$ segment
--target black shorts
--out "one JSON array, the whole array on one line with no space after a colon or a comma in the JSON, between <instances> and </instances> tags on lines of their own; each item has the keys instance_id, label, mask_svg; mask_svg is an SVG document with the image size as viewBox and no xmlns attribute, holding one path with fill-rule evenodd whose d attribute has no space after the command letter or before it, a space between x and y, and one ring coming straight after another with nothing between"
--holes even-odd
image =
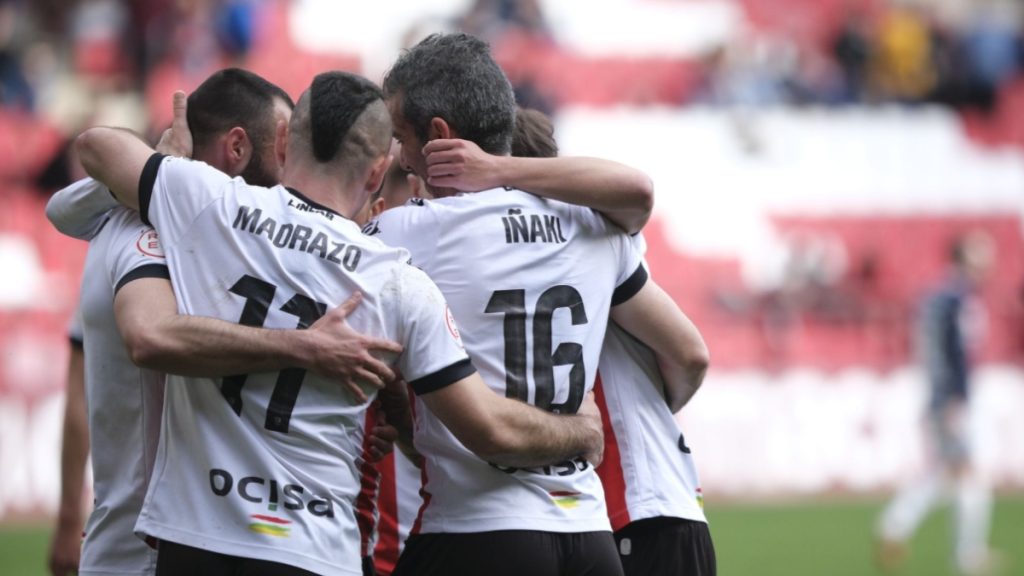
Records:
<instances>
[{"instance_id":1,"label":"black shorts","mask_svg":"<svg viewBox=\"0 0 1024 576\"><path fill-rule=\"evenodd\" d=\"M708 526L705 522L666 517L658 517L632 522L614 534L625 576L681 575L692 576L716 576L716 557Z\"/></svg>"},{"instance_id":2,"label":"black shorts","mask_svg":"<svg viewBox=\"0 0 1024 576\"><path fill-rule=\"evenodd\" d=\"M191 547L168 541L159 541L156 576L227 576L316 576L314 573L291 566L274 562L237 557Z\"/></svg>"},{"instance_id":3,"label":"black shorts","mask_svg":"<svg viewBox=\"0 0 1024 576\"><path fill-rule=\"evenodd\" d=\"M610 532L561 533L518 530L457 534L450 533L413 535L409 537L392 576L570 576L575 575L598 576L624 576L616 553L614 540Z\"/></svg>"}]
</instances>

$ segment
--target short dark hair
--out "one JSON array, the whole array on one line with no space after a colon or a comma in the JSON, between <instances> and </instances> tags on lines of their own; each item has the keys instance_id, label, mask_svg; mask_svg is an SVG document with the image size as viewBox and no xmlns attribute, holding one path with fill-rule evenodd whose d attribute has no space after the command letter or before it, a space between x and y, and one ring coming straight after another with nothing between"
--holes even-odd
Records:
<instances>
[{"instance_id":1,"label":"short dark hair","mask_svg":"<svg viewBox=\"0 0 1024 576\"><path fill-rule=\"evenodd\" d=\"M556 157L558 153L558 146L554 136L554 127L549 117L539 110L519 107L516 114L516 123L512 143L512 156L521 157L546 158Z\"/></svg>"},{"instance_id":2,"label":"short dark hair","mask_svg":"<svg viewBox=\"0 0 1024 576\"><path fill-rule=\"evenodd\" d=\"M236 126L244 128L255 149L260 150L273 142L275 126L270 122L275 98L279 98L293 109L294 103L289 95L279 87L252 72L237 68L227 68L214 73L188 96L187 119L195 149L201 149L208 145L220 134Z\"/></svg>"},{"instance_id":3,"label":"short dark hair","mask_svg":"<svg viewBox=\"0 0 1024 576\"><path fill-rule=\"evenodd\" d=\"M403 117L422 141L427 141L430 120L435 117L443 118L461 138L474 142L484 151L494 154L506 154L510 152L515 119L515 100L512 87L507 77L491 56L489 45L478 38L464 33L432 34L403 53L385 76L383 86L386 98L400 97Z\"/></svg>"},{"instance_id":4,"label":"short dark hair","mask_svg":"<svg viewBox=\"0 0 1024 576\"><path fill-rule=\"evenodd\" d=\"M370 104L383 100L383 95L379 87L359 75L342 72L324 72L315 77L310 88L310 102L311 147L314 156L318 162L330 162L337 154L353 126Z\"/></svg>"},{"instance_id":5,"label":"short dark hair","mask_svg":"<svg viewBox=\"0 0 1024 576\"><path fill-rule=\"evenodd\" d=\"M359 168L390 150L392 127L380 88L362 76L346 72L332 71L322 73L316 76L307 92L303 94L293 115L290 130L295 140L308 150L313 160L319 163L330 163L335 162L348 167Z\"/></svg>"}]
</instances>

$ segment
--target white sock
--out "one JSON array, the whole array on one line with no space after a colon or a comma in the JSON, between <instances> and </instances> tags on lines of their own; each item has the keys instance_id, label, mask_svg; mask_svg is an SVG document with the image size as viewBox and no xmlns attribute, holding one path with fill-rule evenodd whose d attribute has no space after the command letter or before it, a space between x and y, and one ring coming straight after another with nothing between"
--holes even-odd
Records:
<instances>
[{"instance_id":1,"label":"white sock","mask_svg":"<svg viewBox=\"0 0 1024 576\"><path fill-rule=\"evenodd\" d=\"M968 573L975 572L986 561L988 552L988 539L992 506L992 493L988 483L975 474L968 474L957 483L955 514L955 551L957 567L963 572Z\"/></svg>"},{"instance_id":2,"label":"white sock","mask_svg":"<svg viewBox=\"0 0 1024 576\"><path fill-rule=\"evenodd\" d=\"M940 473L930 472L916 483L905 485L896 496L892 499L883 512L880 519L878 530L881 537L886 540L904 542L910 538L941 496L945 478Z\"/></svg>"}]
</instances>

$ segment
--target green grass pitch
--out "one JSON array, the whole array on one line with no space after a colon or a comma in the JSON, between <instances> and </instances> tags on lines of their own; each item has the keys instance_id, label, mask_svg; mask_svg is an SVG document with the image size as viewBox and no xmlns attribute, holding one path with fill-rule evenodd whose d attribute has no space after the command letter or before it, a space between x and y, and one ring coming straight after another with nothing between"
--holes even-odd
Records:
<instances>
[{"instance_id":1,"label":"green grass pitch","mask_svg":"<svg viewBox=\"0 0 1024 576\"><path fill-rule=\"evenodd\" d=\"M861 576L879 574L871 560L872 528L882 505L881 501L865 502L841 502L787 503L759 505L715 504L712 497L707 509L722 576ZM0 576L46 576L45 559L49 535L49 526L1 526L0 531ZM953 574L949 561L951 518L948 508L944 508L928 519L911 544L909 562L893 576L949 576ZM1024 576L1024 494L997 498L991 537L993 547L1003 553L1004 562L998 576Z\"/></svg>"}]
</instances>

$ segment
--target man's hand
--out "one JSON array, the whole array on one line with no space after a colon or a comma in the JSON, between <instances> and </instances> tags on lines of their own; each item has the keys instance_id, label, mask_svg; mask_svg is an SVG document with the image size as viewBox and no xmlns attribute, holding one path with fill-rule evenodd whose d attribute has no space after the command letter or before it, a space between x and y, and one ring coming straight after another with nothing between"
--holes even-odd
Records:
<instances>
[{"instance_id":1,"label":"man's hand","mask_svg":"<svg viewBox=\"0 0 1024 576\"><path fill-rule=\"evenodd\" d=\"M500 180L498 167L502 157L492 155L483 151L473 142L456 139L436 139L427 143L423 149L427 167L427 182L432 186L442 188L452 188L465 192L475 192L496 187L503 184Z\"/></svg>"},{"instance_id":2,"label":"man's hand","mask_svg":"<svg viewBox=\"0 0 1024 576\"><path fill-rule=\"evenodd\" d=\"M172 98L173 116L171 127L164 131L159 142L154 149L161 153L167 155L187 158L191 158L193 150L193 143L187 120L187 99L184 91L175 91Z\"/></svg>"},{"instance_id":3,"label":"man's hand","mask_svg":"<svg viewBox=\"0 0 1024 576\"><path fill-rule=\"evenodd\" d=\"M48 559L49 572L53 576L67 576L73 574L77 574L80 560L82 536L82 531L80 523L62 521L58 525L52 539Z\"/></svg>"},{"instance_id":4,"label":"man's hand","mask_svg":"<svg viewBox=\"0 0 1024 576\"><path fill-rule=\"evenodd\" d=\"M592 464L595 468L599 466L603 460L603 454L605 445L602 419L600 411L596 403L594 391L590 391L585 397L576 414L585 420L585 425L591 428L595 441L583 455L586 460Z\"/></svg>"},{"instance_id":5,"label":"man's hand","mask_svg":"<svg viewBox=\"0 0 1024 576\"><path fill-rule=\"evenodd\" d=\"M399 436L399 432L397 428L389 424L385 412L378 407L376 414L376 422L369 431L369 447L367 456L370 462L378 462L393 451L395 443Z\"/></svg>"},{"instance_id":6,"label":"man's hand","mask_svg":"<svg viewBox=\"0 0 1024 576\"><path fill-rule=\"evenodd\" d=\"M349 390L363 403L368 399L363 389L365 385L380 389L395 378L394 373L386 363L375 357L373 353L381 355L398 355L403 349L400 344L384 339L362 335L350 327L344 319L362 302L362 294L357 292L346 301L322 317L308 329L311 335L317 336L313 361L305 368L338 382Z\"/></svg>"}]
</instances>

